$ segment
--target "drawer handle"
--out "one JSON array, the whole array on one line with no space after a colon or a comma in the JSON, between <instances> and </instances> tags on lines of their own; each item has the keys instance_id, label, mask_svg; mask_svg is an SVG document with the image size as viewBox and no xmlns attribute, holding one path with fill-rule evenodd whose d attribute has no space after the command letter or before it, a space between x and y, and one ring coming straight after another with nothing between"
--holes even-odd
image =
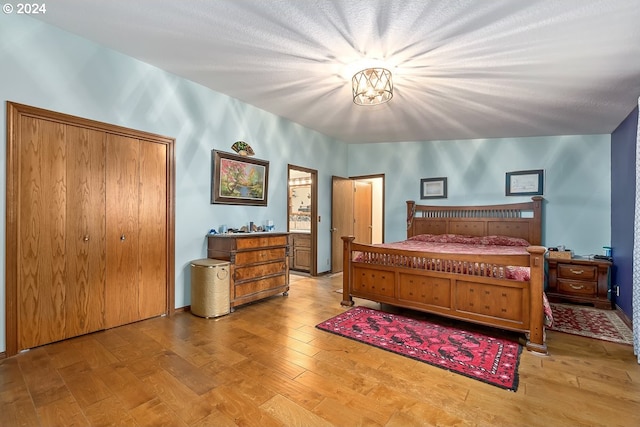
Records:
<instances>
[{"instance_id":1,"label":"drawer handle","mask_svg":"<svg viewBox=\"0 0 640 427\"><path fill-rule=\"evenodd\" d=\"M584 270L576 270L570 269L570 270L573 274L580 275L584 273Z\"/></svg>"},{"instance_id":2,"label":"drawer handle","mask_svg":"<svg viewBox=\"0 0 640 427\"><path fill-rule=\"evenodd\" d=\"M577 285L570 284L570 287L575 290L579 290L584 289L584 285L577 286Z\"/></svg>"}]
</instances>

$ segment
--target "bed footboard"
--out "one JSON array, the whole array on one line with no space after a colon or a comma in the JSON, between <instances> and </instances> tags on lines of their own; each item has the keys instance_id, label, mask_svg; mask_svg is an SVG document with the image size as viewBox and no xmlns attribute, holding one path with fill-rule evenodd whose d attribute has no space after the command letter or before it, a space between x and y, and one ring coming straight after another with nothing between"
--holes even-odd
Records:
<instances>
[{"instance_id":1,"label":"bed footboard","mask_svg":"<svg viewBox=\"0 0 640 427\"><path fill-rule=\"evenodd\" d=\"M344 236L343 293L342 306L352 306L354 297L435 314L497 328L521 332L527 336L526 348L533 352L547 354L544 330L543 285L545 248L541 246L531 246L527 248L529 255L471 255L428 253L385 248L354 243L354 236ZM511 280L506 273L511 266L525 266L530 268L530 281Z\"/></svg>"}]
</instances>

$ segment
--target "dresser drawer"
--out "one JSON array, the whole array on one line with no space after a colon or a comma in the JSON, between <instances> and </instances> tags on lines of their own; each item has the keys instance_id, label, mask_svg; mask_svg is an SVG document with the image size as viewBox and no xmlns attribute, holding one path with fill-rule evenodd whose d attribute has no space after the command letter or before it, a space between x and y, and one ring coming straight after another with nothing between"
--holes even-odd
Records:
<instances>
[{"instance_id":1,"label":"dresser drawer","mask_svg":"<svg viewBox=\"0 0 640 427\"><path fill-rule=\"evenodd\" d=\"M263 277L286 272L286 265L284 260L275 262L257 265L253 266L243 267L236 265L234 276L234 282L257 279Z\"/></svg>"},{"instance_id":2,"label":"dresser drawer","mask_svg":"<svg viewBox=\"0 0 640 427\"><path fill-rule=\"evenodd\" d=\"M591 296L596 295L597 289L597 282L577 281L558 279L557 283L559 292L563 294L574 295Z\"/></svg>"},{"instance_id":3,"label":"dresser drawer","mask_svg":"<svg viewBox=\"0 0 640 427\"><path fill-rule=\"evenodd\" d=\"M585 265L575 265L558 263L558 278L561 278L575 280L580 280L597 281L597 266Z\"/></svg>"},{"instance_id":4,"label":"dresser drawer","mask_svg":"<svg viewBox=\"0 0 640 427\"><path fill-rule=\"evenodd\" d=\"M252 264L262 262L267 262L277 260L283 260L286 256L286 248L272 248L274 249L254 250L256 251L236 252L235 263L238 268L243 265Z\"/></svg>"},{"instance_id":5,"label":"dresser drawer","mask_svg":"<svg viewBox=\"0 0 640 427\"><path fill-rule=\"evenodd\" d=\"M287 235L281 235L279 236L258 236L246 238L241 238L237 239L236 245L238 250L247 249L258 249L263 247L280 246L287 246Z\"/></svg>"},{"instance_id":6,"label":"dresser drawer","mask_svg":"<svg viewBox=\"0 0 640 427\"><path fill-rule=\"evenodd\" d=\"M234 285L234 298L239 298L280 287L286 286L287 282L284 274L281 275L264 279L246 282Z\"/></svg>"}]
</instances>

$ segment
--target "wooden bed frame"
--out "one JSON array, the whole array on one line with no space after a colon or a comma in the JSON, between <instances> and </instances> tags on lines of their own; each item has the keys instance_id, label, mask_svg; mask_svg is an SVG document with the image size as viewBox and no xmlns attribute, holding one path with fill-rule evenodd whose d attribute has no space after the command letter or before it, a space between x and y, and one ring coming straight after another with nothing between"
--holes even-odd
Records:
<instances>
[{"instance_id":1,"label":"wooden bed frame","mask_svg":"<svg viewBox=\"0 0 640 427\"><path fill-rule=\"evenodd\" d=\"M535 353L548 354L545 341L543 297L544 283L544 255L547 249L541 246L542 197L536 196L529 202L513 204L482 206L422 206L407 200L407 237L422 234L458 234L478 236L501 235L522 238L534 245L527 248L529 255L474 255L429 253L386 248L355 243L353 236L344 236L343 305L352 307L354 297L445 316L488 326L524 333L527 337L526 348ZM530 266L530 278L529 282L506 279L500 275L507 266Z\"/></svg>"}]
</instances>

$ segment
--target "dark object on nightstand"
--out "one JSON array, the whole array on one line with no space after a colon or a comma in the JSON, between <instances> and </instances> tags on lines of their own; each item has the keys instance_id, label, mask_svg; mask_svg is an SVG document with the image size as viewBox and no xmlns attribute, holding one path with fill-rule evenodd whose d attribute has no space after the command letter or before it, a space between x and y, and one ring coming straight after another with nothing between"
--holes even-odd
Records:
<instances>
[{"instance_id":1,"label":"dark object on nightstand","mask_svg":"<svg viewBox=\"0 0 640 427\"><path fill-rule=\"evenodd\" d=\"M546 293L550 301L555 302L566 301L580 303L589 303L598 308L609 309L613 308L612 302L609 298L610 286L610 269L612 262L605 259L597 259L584 258L562 259L547 258L548 268L548 286Z\"/></svg>"}]
</instances>

